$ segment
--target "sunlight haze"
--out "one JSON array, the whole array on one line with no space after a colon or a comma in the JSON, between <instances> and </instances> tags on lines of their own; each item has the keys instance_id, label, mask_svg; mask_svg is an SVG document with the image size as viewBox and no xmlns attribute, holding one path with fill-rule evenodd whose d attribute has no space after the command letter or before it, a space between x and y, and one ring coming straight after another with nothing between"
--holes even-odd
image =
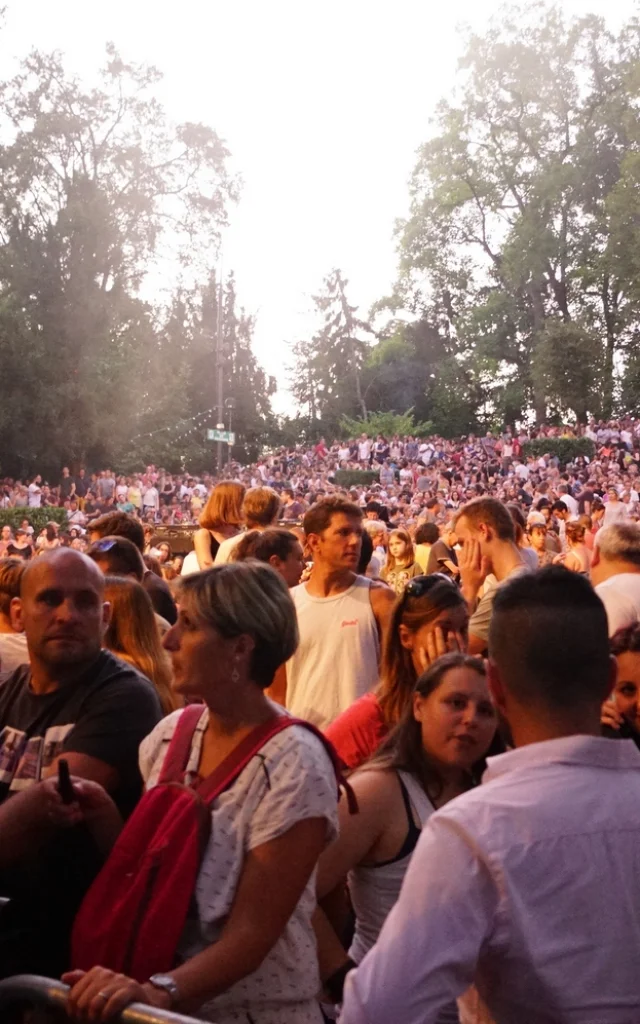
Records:
<instances>
[{"instance_id":1,"label":"sunlight haze","mask_svg":"<svg viewBox=\"0 0 640 1024\"><path fill-rule=\"evenodd\" d=\"M408 210L408 182L417 148L428 134L428 120L439 98L451 92L462 44L457 28L463 22L481 30L502 5L495 0L463 0L450 4L414 0L383 4L357 0L246 2L191 0L161 5L143 0L112 0L106 7L70 0L52 4L43 0L9 1L0 42L3 69L33 48L62 50L68 67L89 80L103 62L105 42L113 41L125 60L153 63L165 74L157 94L175 120L202 120L223 136L232 155L230 166L244 181L239 204L230 210L230 227L224 234L224 271L235 270L239 302L257 317L255 348L261 363L278 378L277 411L292 407L287 386L288 343L312 333L311 299L332 267L340 267L350 282L350 297L365 316L372 302L391 291L395 269L394 221ZM563 0L567 14L603 14L613 29L636 8L632 0Z\"/></svg>"}]
</instances>

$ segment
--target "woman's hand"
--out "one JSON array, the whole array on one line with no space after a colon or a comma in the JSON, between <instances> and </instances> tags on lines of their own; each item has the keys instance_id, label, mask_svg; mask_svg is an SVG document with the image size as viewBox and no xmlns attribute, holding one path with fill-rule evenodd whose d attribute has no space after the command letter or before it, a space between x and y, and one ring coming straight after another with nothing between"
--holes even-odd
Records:
<instances>
[{"instance_id":1,"label":"woman's hand","mask_svg":"<svg viewBox=\"0 0 640 1024\"><path fill-rule=\"evenodd\" d=\"M441 627L437 626L427 634L425 645L420 647L418 654L422 672L424 671L440 657L448 652L466 652L466 645L463 636L457 632L449 632L446 637Z\"/></svg>"},{"instance_id":2,"label":"woman's hand","mask_svg":"<svg viewBox=\"0 0 640 1024\"><path fill-rule=\"evenodd\" d=\"M603 703L601 710L601 724L612 728L618 731L623 723L624 719L618 710L614 701L609 699Z\"/></svg>"},{"instance_id":3,"label":"woman's hand","mask_svg":"<svg viewBox=\"0 0 640 1024\"><path fill-rule=\"evenodd\" d=\"M70 986L66 1009L68 1016L73 1020L95 1022L106 1022L132 1003L138 1002L164 1009L169 1009L170 999L169 994L148 984L143 985L128 977L101 967L94 967L89 972L73 971L62 975L62 982Z\"/></svg>"}]
</instances>

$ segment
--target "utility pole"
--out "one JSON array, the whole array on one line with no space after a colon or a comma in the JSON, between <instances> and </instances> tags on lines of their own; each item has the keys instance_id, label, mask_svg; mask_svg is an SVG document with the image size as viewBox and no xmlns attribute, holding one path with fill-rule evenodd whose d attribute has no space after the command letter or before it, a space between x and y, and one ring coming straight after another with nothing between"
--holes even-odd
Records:
<instances>
[{"instance_id":1,"label":"utility pole","mask_svg":"<svg viewBox=\"0 0 640 1024\"><path fill-rule=\"evenodd\" d=\"M223 334L223 316L222 305L223 299L222 276L222 259L220 265L220 275L218 287L217 321L216 328L216 357L217 379L217 430L224 430L224 357ZM217 474L219 478L222 471L222 441L217 441Z\"/></svg>"}]
</instances>

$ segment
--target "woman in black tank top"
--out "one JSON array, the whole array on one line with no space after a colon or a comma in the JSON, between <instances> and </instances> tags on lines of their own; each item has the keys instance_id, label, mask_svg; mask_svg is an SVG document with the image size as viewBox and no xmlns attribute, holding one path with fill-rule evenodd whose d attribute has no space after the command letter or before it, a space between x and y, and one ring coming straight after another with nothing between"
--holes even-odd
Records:
<instances>
[{"instance_id":1,"label":"woman in black tank top","mask_svg":"<svg viewBox=\"0 0 640 1024\"><path fill-rule=\"evenodd\" d=\"M213 489L199 518L200 529L194 534L194 547L200 570L212 568L219 548L223 541L237 535L240 531L243 520L242 505L246 488L241 484L231 481L223 481Z\"/></svg>"},{"instance_id":2,"label":"woman in black tank top","mask_svg":"<svg viewBox=\"0 0 640 1024\"><path fill-rule=\"evenodd\" d=\"M441 657L418 679L412 701L400 721L374 757L349 778L358 802L358 814L350 816L346 807L340 807L340 835L334 844L326 850L319 861L317 929L321 975L325 984L335 975L343 980L347 968L360 960L374 943L388 913L399 895L402 879L422 829L431 812L476 784L484 768L484 759L496 733L497 720L489 694L483 661L458 652ZM325 899L346 881L350 891L356 919L354 939L348 953L341 941L341 930L324 913Z\"/></svg>"}]
</instances>

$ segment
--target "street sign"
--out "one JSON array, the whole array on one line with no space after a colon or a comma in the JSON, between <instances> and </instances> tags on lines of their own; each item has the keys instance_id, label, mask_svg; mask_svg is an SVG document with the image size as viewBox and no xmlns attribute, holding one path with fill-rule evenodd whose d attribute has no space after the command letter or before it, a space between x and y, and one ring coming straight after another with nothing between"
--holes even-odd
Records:
<instances>
[{"instance_id":1,"label":"street sign","mask_svg":"<svg viewBox=\"0 0 640 1024\"><path fill-rule=\"evenodd\" d=\"M224 442L230 445L235 444L235 432L213 429L207 429L207 440L212 441Z\"/></svg>"}]
</instances>

